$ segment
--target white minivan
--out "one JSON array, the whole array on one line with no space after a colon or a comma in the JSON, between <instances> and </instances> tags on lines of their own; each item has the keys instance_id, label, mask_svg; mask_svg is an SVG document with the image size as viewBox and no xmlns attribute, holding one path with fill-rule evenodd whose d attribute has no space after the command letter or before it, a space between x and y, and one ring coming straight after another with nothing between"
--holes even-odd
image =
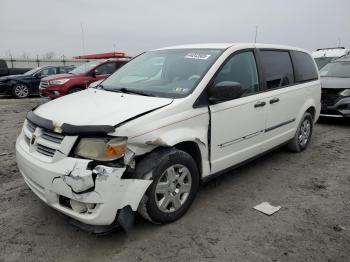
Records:
<instances>
[{"instance_id":1,"label":"white minivan","mask_svg":"<svg viewBox=\"0 0 350 262\"><path fill-rule=\"evenodd\" d=\"M18 167L26 182L33 192L47 204L70 217L80 225L104 230L119 225L127 228L131 225L135 211L154 223L169 223L179 218L187 211L194 199L200 182L246 162L270 150L285 144L296 153L308 147L315 121L319 118L320 108L321 88L316 64L308 52L298 48L253 43L249 44L201 44L170 47L146 52L136 57L97 86L41 105L28 113L22 131L17 140L16 147Z\"/></svg>"}]
</instances>

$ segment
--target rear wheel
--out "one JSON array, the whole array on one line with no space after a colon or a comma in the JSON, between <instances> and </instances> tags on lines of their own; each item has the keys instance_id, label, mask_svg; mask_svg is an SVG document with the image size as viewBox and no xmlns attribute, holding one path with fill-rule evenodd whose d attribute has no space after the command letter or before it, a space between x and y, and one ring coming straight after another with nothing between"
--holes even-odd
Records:
<instances>
[{"instance_id":1,"label":"rear wheel","mask_svg":"<svg viewBox=\"0 0 350 262\"><path fill-rule=\"evenodd\" d=\"M153 181L142 200L139 207L139 213L144 217L152 222L161 224L173 222L181 217L188 209L194 200L199 186L199 173L195 162L190 155L183 151L175 149L164 149L159 152L152 152L139 163L136 171L137 177L145 179L152 179ZM140 176L140 170L144 174Z\"/></svg>"},{"instance_id":2,"label":"rear wheel","mask_svg":"<svg viewBox=\"0 0 350 262\"><path fill-rule=\"evenodd\" d=\"M13 86L12 91L13 96L17 98L27 98L29 96L30 92L30 90L28 86L24 84L17 84Z\"/></svg>"},{"instance_id":3,"label":"rear wheel","mask_svg":"<svg viewBox=\"0 0 350 262\"><path fill-rule=\"evenodd\" d=\"M313 119L311 114L307 112L305 112L300 122L298 128L294 137L289 143L287 146L291 151L296 152L300 152L306 149L311 139L312 134L313 130Z\"/></svg>"}]
</instances>

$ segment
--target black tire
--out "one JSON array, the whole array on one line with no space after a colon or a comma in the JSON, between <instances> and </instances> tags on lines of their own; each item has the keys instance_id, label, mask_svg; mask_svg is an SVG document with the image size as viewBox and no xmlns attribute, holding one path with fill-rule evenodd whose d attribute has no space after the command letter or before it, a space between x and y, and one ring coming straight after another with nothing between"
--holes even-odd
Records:
<instances>
[{"instance_id":1,"label":"black tire","mask_svg":"<svg viewBox=\"0 0 350 262\"><path fill-rule=\"evenodd\" d=\"M312 136L314 123L313 118L311 114L307 112L305 112L298 126L298 128L293 139L287 144L287 147L290 151L298 153L301 152L306 149L310 142ZM309 124L309 130L307 136L306 133L305 125ZM299 137L304 134L303 139Z\"/></svg>"},{"instance_id":2,"label":"black tire","mask_svg":"<svg viewBox=\"0 0 350 262\"><path fill-rule=\"evenodd\" d=\"M19 98L20 99L29 97L30 93L30 89L27 85L20 83L16 84L12 87L12 94L15 98Z\"/></svg>"},{"instance_id":3,"label":"black tire","mask_svg":"<svg viewBox=\"0 0 350 262\"><path fill-rule=\"evenodd\" d=\"M83 90L85 89L78 87L77 87L70 89L68 92L68 94L70 94L78 92Z\"/></svg>"},{"instance_id":4,"label":"black tire","mask_svg":"<svg viewBox=\"0 0 350 262\"><path fill-rule=\"evenodd\" d=\"M139 206L138 211L142 216L153 223L162 224L173 222L183 216L189 208L194 200L199 186L199 172L195 161L190 155L183 151L172 148L162 148L154 151L149 154L138 163L136 164L135 177L141 179L152 179L153 181L146 192L141 201ZM173 167L174 165L175 171L178 166L182 166L174 173L183 171L183 174L189 174L191 183L186 185L190 188L188 193L179 192L175 193L176 187L172 193L168 192L164 194L164 198L169 197L180 199L186 195L185 200L177 210L173 207L176 210L170 211L172 203L169 203L169 212L164 212L159 206L159 202L157 199L160 193L156 194L157 185L163 177L168 175L164 175L169 168ZM180 172L178 177L183 176Z\"/></svg>"}]
</instances>

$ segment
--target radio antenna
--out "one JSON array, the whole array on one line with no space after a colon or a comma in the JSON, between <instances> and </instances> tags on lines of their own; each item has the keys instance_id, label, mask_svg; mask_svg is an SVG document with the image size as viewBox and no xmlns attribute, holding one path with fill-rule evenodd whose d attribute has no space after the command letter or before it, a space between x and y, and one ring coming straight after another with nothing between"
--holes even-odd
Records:
<instances>
[{"instance_id":1,"label":"radio antenna","mask_svg":"<svg viewBox=\"0 0 350 262\"><path fill-rule=\"evenodd\" d=\"M258 27L256 24L255 28L255 32L254 43L256 43L258 34Z\"/></svg>"}]
</instances>

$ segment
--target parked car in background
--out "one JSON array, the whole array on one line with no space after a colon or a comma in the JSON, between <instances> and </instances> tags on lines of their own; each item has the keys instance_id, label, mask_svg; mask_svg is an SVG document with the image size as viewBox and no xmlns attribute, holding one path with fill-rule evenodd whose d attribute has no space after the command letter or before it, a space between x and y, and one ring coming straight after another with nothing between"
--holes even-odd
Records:
<instances>
[{"instance_id":1,"label":"parked car in background","mask_svg":"<svg viewBox=\"0 0 350 262\"><path fill-rule=\"evenodd\" d=\"M320 69L327 64L333 60L346 55L350 54L350 50L349 49L345 49L345 47L336 47L334 48L324 48L318 49L312 53L312 55L314 58L318 67L318 69Z\"/></svg>"},{"instance_id":2,"label":"parked car in background","mask_svg":"<svg viewBox=\"0 0 350 262\"><path fill-rule=\"evenodd\" d=\"M96 81L104 79L113 73L119 68L129 61L129 58L118 58L116 59L101 60L97 60L90 62L86 63L78 67L71 71L67 74L47 77L42 79L39 88L41 96L48 97L52 99L60 97L65 95L83 90L87 88L92 83Z\"/></svg>"},{"instance_id":3,"label":"parked car in background","mask_svg":"<svg viewBox=\"0 0 350 262\"><path fill-rule=\"evenodd\" d=\"M350 117L350 55L335 60L329 63L323 67L320 71L321 80L322 86L322 105L321 116L334 117Z\"/></svg>"},{"instance_id":4,"label":"parked car in background","mask_svg":"<svg viewBox=\"0 0 350 262\"><path fill-rule=\"evenodd\" d=\"M23 74L17 75L13 75L4 77L0 77L0 94L11 95L17 98L25 98L31 95L39 95L39 88L40 80L45 77L51 75L66 73L70 71L75 67L71 66L47 66L45 67L39 67L31 70Z\"/></svg>"},{"instance_id":5,"label":"parked car in background","mask_svg":"<svg viewBox=\"0 0 350 262\"><path fill-rule=\"evenodd\" d=\"M301 152L308 147L315 123L320 114L321 87L316 64L308 52L299 48L251 43L253 44L201 44L170 47L146 52L132 60L105 80L96 88L91 88L41 105L29 113L16 143L16 152L18 167L26 183L37 196L53 208L85 224L85 229L107 230L119 225L129 228L136 210L149 221L159 224L170 223L184 215L195 198L200 182L215 176L252 159L275 148L286 144L295 152Z\"/></svg>"},{"instance_id":6,"label":"parked car in background","mask_svg":"<svg viewBox=\"0 0 350 262\"><path fill-rule=\"evenodd\" d=\"M32 69L33 68L8 68L6 61L2 59L0 59L0 77L11 75L19 74L23 74L28 71Z\"/></svg>"}]
</instances>

